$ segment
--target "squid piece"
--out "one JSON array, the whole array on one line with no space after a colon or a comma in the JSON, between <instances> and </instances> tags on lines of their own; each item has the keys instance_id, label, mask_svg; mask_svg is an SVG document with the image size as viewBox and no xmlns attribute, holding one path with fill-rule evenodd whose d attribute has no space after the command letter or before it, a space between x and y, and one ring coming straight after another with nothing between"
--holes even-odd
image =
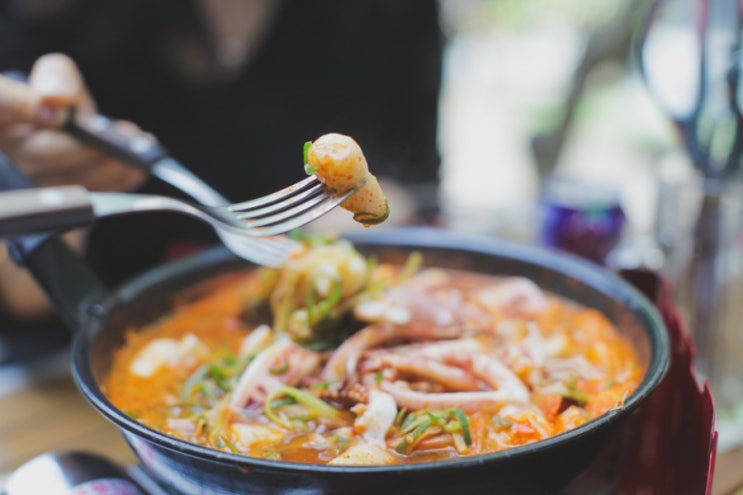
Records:
<instances>
[{"instance_id":1,"label":"squid piece","mask_svg":"<svg viewBox=\"0 0 743 495\"><path fill-rule=\"evenodd\" d=\"M378 370L391 369L429 381L435 382L442 385L450 391L478 391L484 388L474 375L459 367L448 365L436 360L419 355L406 355L387 353L383 353L364 360L360 367L362 373L372 372Z\"/></svg>"},{"instance_id":2,"label":"squid piece","mask_svg":"<svg viewBox=\"0 0 743 495\"><path fill-rule=\"evenodd\" d=\"M421 288L409 289L391 289L381 297L365 301L359 304L354 313L356 317L364 321L373 322L388 322L396 324L403 324L435 326L439 327L462 324L465 318L462 310L463 294L457 290L425 289Z\"/></svg>"},{"instance_id":3,"label":"squid piece","mask_svg":"<svg viewBox=\"0 0 743 495\"><path fill-rule=\"evenodd\" d=\"M493 312L507 311L536 313L545 309L547 305L547 298L541 289L531 280L520 277L513 277L483 289L473 291L470 295L473 301Z\"/></svg>"},{"instance_id":4,"label":"squid piece","mask_svg":"<svg viewBox=\"0 0 743 495\"><path fill-rule=\"evenodd\" d=\"M406 345L400 345L379 351L371 351L374 352L390 352L408 357L415 356L419 356L440 361L455 361L461 356L486 351L485 345L476 339L470 338L461 338L454 340L447 340L432 342L415 343Z\"/></svg>"},{"instance_id":5,"label":"squid piece","mask_svg":"<svg viewBox=\"0 0 743 495\"><path fill-rule=\"evenodd\" d=\"M528 401L530 394L528 389L517 375L503 363L493 355L479 354L472 358L471 365L473 372L498 391L509 396L509 399L515 401Z\"/></svg>"},{"instance_id":6,"label":"squid piece","mask_svg":"<svg viewBox=\"0 0 743 495\"><path fill-rule=\"evenodd\" d=\"M594 366L582 355L576 355L566 358L550 358L545 361L544 366L545 375L548 380L563 381L568 381L579 378L593 380L607 379L606 374L598 368Z\"/></svg>"},{"instance_id":7,"label":"squid piece","mask_svg":"<svg viewBox=\"0 0 743 495\"><path fill-rule=\"evenodd\" d=\"M459 341L434 343L430 344L401 346L397 348L381 350L371 353L369 359L362 364L362 370L373 370L374 366L393 369L439 383L452 391L431 393L411 389L404 381L391 381L383 379L379 386L394 398L398 406L412 410L429 409L443 409L457 407L468 412L495 407L507 401L525 402L529 400L529 390L514 372L493 355L482 352L472 352L480 346L473 338Z\"/></svg>"},{"instance_id":8,"label":"squid piece","mask_svg":"<svg viewBox=\"0 0 743 495\"><path fill-rule=\"evenodd\" d=\"M282 337L258 354L242 374L232 393L230 405L239 408L244 407L250 403L262 403L272 391L283 385L295 386L302 378L315 372L320 365L320 358L317 353L306 350L295 344L287 337Z\"/></svg>"},{"instance_id":9,"label":"squid piece","mask_svg":"<svg viewBox=\"0 0 743 495\"><path fill-rule=\"evenodd\" d=\"M461 324L467 317L468 309L464 308L465 296L472 288L455 285L451 274L443 270L435 268L424 268L405 281L399 287L389 289L379 297L368 301L364 301L355 308L355 316L361 320L371 322L386 321L401 324L411 321L415 322L422 321L428 324L443 326L453 324Z\"/></svg>"},{"instance_id":10,"label":"squid piece","mask_svg":"<svg viewBox=\"0 0 743 495\"><path fill-rule=\"evenodd\" d=\"M168 338L160 338L151 341L139 351L130 364L129 371L134 375L145 378L152 376L162 367L191 366L200 359L208 357L210 351L206 345L193 334L187 334L179 340Z\"/></svg>"},{"instance_id":11,"label":"squid piece","mask_svg":"<svg viewBox=\"0 0 743 495\"><path fill-rule=\"evenodd\" d=\"M274 338L274 333L270 327L270 326L264 324L257 327L244 338L241 344L239 352L239 356L246 357L257 354L266 347Z\"/></svg>"},{"instance_id":12,"label":"squid piece","mask_svg":"<svg viewBox=\"0 0 743 495\"><path fill-rule=\"evenodd\" d=\"M380 385L383 390L392 396L399 407L403 407L409 410L432 410L458 408L467 413L475 412L479 410L488 410L499 406L509 401L516 401L523 400L518 396L514 396L511 391L506 389L491 391L469 392L434 393L421 392L410 389L406 384L399 382L389 382L383 381Z\"/></svg>"},{"instance_id":13,"label":"squid piece","mask_svg":"<svg viewBox=\"0 0 743 495\"><path fill-rule=\"evenodd\" d=\"M391 340L404 339L450 339L459 336L460 329L455 327L440 327L425 325L410 325L405 326L387 325L369 325L344 341L342 345L338 347L326 364L321 374L323 380L331 382L342 382L346 377L354 374L360 354L364 350L373 348Z\"/></svg>"},{"instance_id":14,"label":"squid piece","mask_svg":"<svg viewBox=\"0 0 743 495\"><path fill-rule=\"evenodd\" d=\"M315 174L329 192L334 195L341 195L350 190L363 184L356 192L340 205L354 214L354 219L366 226L378 224L387 219L389 215L389 206L386 198L376 177L369 172L367 162L359 145L351 137L334 133L330 133L320 137L312 143L306 153L306 162L309 171Z\"/></svg>"},{"instance_id":15,"label":"squid piece","mask_svg":"<svg viewBox=\"0 0 743 495\"><path fill-rule=\"evenodd\" d=\"M385 447L385 438L388 431L394 422L398 411L396 403L393 397L386 393L376 390L369 391L369 400L367 405L363 406L364 412L357 418L354 424L355 431L361 432L364 439L370 444L377 445L381 447Z\"/></svg>"}]
</instances>

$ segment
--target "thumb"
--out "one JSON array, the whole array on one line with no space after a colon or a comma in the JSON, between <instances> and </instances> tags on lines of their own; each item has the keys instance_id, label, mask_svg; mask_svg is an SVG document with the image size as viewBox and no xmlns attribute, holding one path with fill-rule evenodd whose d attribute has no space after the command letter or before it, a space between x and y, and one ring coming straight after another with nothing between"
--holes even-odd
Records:
<instances>
[{"instance_id":1,"label":"thumb","mask_svg":"<svg viewBox=\"0 0 743 495\"><path fill-rule=\"evenodd\" d=\"M59 125L66 119L69 108L73 106L84 111L93 111L95 106L89 94L79 70L75 63L66 55L54 53L42 56L37 60L32 69L29 79L29 85L38 99L38 106L35 117L37 124L51 127Z\"/></svg>"}]
</instances>

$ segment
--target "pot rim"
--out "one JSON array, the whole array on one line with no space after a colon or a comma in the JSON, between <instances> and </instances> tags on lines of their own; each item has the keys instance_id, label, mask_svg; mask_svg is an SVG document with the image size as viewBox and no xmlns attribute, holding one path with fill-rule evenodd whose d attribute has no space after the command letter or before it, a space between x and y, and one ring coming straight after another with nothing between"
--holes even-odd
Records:
<instances>
[{"instance_id":1,"label":"pot rim","mask_svg":"<svg viewBox=\"0 0 743 495\"><path fill-rule=\"evenodd\" d=\"M629 414L647 399L660 383L668 370L670 359L670 343L663 321L652 303L637 289L617 275L593 263L569 254L550 251L544 248L512 241L427 227L377 228L373 231L342 235L354 243L372 247L449 249L461 252L510 258L557 273L567 274L594 290L614 298L626 306L631 302L630 310L643 324L650 346L647 370L640 384L627 398L623 406L612 410L578 427L540 441L491 453L446 460L384 466L338 466L269 460L219 451L171 437L143 425L125 414L108 401L95 380L90 364L89 351L97 331L91 332L92 327L100 328L102 320L89 318L78 331L72 345L72 374L77 386L86 399L105 417L122 430L165 448L200 459L242 467L252 467L298 474L309 473L343 474L358 473L397 473L453 470L520 459L537 451L550 450L605 428ZM106 308L121 302L157 282L201 268L226 262L236 258L222 246L202 253L158 267L134 278L100 300L97 306Z\"/></svg>"}]
</instances>

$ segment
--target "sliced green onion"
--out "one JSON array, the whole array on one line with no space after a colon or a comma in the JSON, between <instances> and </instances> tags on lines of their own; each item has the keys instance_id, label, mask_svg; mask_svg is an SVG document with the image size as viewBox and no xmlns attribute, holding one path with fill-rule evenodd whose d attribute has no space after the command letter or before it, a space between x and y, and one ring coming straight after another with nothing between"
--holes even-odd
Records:
<instances>
[{"instance_id":1,"label":"sliced green onion","mask_svg":"<svg viewBox=\"0 0 743 495\"><path fill-rule=\"evenodd\" d=\"M581 391L577 388L577 380L574 379L567 383L566 384L566 391L561 395L564 397L575 402L578 406L583 406L587 403L588 399L587 394Z\"/></svg>"},{"instance_id":2,"label":"sliced green onion","mask_svg":"<svg viewBox=\"0 0 743 495\"><path fill-rule=\"evenodd\" d=\"M262 457L269 460L281 461L282 457L281 452L277 450L273 450L268 452Z\"/></svg>"},{"instance_id":3,"label":"sliced green onion","mask_svg":"<svg viewBox=\"0 0 743 495\"><path fill-rule=\"evenodd\" d=\"M408 411L407 412L407 408L403 407L398 411L395 419L393 424L396 425L401 425L403 421L403 419L406 415Z\"/></svg>"},{"instance_id":4,"label":"sliced green onion","mask_svg":"<svg viewBox=\"0 0 743 495\"><path fill-rule=\"evenodd\" d=\"M230 386L228 382L228 378L220 367L216 364L209 365L208 374L214 381L217 386L224 391L229 390Z\"/></svg>"},{"instance_id":5,"label":"sliced green onion","mask_svg":"<svg viewBox=\"0 0 743 495\"><path fill-rule=\"evenodd\" d=\"M413 449L414 447L423 436L427 430L431 427L432 423L431 418L424 416L420 416L426 418L411 432L405 435L395 448L396 451L400 453L406 453Z\"/></svg>"},{"instance_id":6,"label":"sliced green onion","mask_svg":"<svg viewBox=\"0 0 743 495\"><path fill-rule=\"evenodd\" d=\"M210 366L208 363L199 367L185 382L180 394L180 398L185 400L192 398L196 388L197 388L197 384L200 387L204 380L207 373L208 373Z\"/></svg>"},{"instance_id":7,"label":"sliced green onion","mask_svg":"<svg viewBox=\"0 0 743 495\"><path fill-rule=\"evenodd\" d=\"M512 427L512 423L506 419L499 415L494 415L491 420L493 426L500 430L501 429L508 429Z\"/></svg>"},{"instance_id":8,"label":"sliced green onion","mask_svg":"<svg viewBox=\"0 0 743 495\"><path fill-rule=\"evenodd\" d=\"M303 163L307 164L308 162L308 154L312 144L312 141L307 141L304 143L303 150Z\"/></svg>"},{"instance_id":9,"label":"sliced green onion","mask_svg":"<svg viewBox=\"0 0 743 495\"><path fill-rule=\"evenodd\" d=\"M417 413L409 413L406 417L401 426L402 432L409 432L417 426L417 422L421 417L421 415Z\"/></svg>"},{"instance_id":10,"label":"sliced green onion","mask_svg":"<svg viewBox=\"0 0 743 495\"><path fill-rule=\"evenodd\" d=\"M400 277L399 277L401 281L406 280L413 276L420 268L422 264L423 260L423 255L418 251L412 251L409 255L400 273Z\"/></svg>"},{"instance_id":11,"label":"sliced green onion","mask_svg":"<svg viewBox=\"0 0 743 495\"><path fill-rule=\"evenodd\" d=\"M315 309L316 305L314 297L314 289L310 286L307 290L305 294L305 306L307 317L307 324L308 328L312 328L314 319Z\"/></svg>"},{"instance_id":12,"label":"sliced green onion","mask_svg":"<svg viewBox=\"0 0 743 495\"><path fill-rule=\"evenodd\" d=\"M379 370L375 373L374 378L374 380L377 385L378 385L383 381L384 377L383 371Z\"/></svg>"},{"instance_id":13,"label":"sliced green onion","mask_svg":"<svg viewBox=\"0 0 743 495\"><path fill-rule=\"evenodd\" d=\"M264 414L270 419L276 423L289 429L293 429L296 425L279 416L277 411L278 407L273 406L280 397L287 396L293 399L297 403L304 405L312 412L314 417L338 418L341 412L320 399L308 393L296 388L287 386L281 386L275 390L267 397L264 409Z\"/></svg>"},{"instance_id":14,"label":"sliced green onion","mask_svg":"<svg viewBox=\"0 0 743 495\"><path fill-rule=\"evenodd\" d=\"M386 200L385 205L385 212L380 215L376 215L370 212L359 212L354 214L353 219L356 221L366 225L375 225L384 222L389 216L390 210L388 202Z\"/></svg>"},{"instance_id":15,"label":"sliced green onion","mask_svg":"<svg viewBox=\"0 0 743 495\"><path fill-rule=\"evenodd\" d=\"M472 442L469 425L469 419L460 408L456 408L452 411L458 420L462 428L462 434L465 442L468 446L472 444Z\"/></svg>"},{"instance_id":16,"label":"sliced green onion","mask_svg":"<svg viewBox=\"0 0 743 495\"><path fill-rule=\"evenodd\" d=\"M289 397L285 397L283 398L272 400L269 407L272 409L276 409L287 405L296 404L296 402L293 398Z\"/></svg>"},{"instance_id":17,"label":"sliced green onion","mask_svg":"<svg viewBox=\"0 0 743 495\"><path fill-rule=\"evenodd\" d=\"M130 409L124 409L123 412L128 416L133 419L138 419L139 416L134 410Z\"/></svg>"},{"instance_id":18,"label":"sliced green onion","mask_svg":"<svg viewBox=\"0 0 743 495\"><path fill-rule=\"evenodd\" d=\"M219 435L219 440L233 453L240 453L239 449L236 446L236 445L223 435Z\"/></svg>"},{"instance_id":19,"label":"sliced green onion","mask_svg":"<svg viewBox=\"0 0 743 495\"><path fill-rule=\"evenodd\" d=\"M308 289L305 299L309 325L311 328L327 317L340 300L342 295L342 284L337 280L333 280L333 286L329 295L324 299L316 303L314 301L313 292L312 288Z\"/></svg>"},{"instance_id":20,"label":"sliced green onion","mask_svg":"<svg viewBox=\"0 0 743 495\"><path fill-rule=\"evenodd\" d=\"M270 368L268 369L269 373L274 374L276 375L285 373L289 368L289 365L288 360L285 355L284 357L283 355L281 364L275 367Z\"/></svg>"}]
</instances>

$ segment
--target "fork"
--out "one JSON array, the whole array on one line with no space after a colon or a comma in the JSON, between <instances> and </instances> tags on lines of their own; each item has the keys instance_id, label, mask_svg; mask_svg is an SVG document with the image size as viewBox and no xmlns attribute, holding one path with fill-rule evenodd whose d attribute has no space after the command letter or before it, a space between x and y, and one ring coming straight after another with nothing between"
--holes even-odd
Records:
<instances>
[{"instance_id":1,"label":"fork","mask_svg":"<svg viewBox=\"0 0 743 495\"><path fill-rule=\"evenodd\" d=\"M124 133L119 130L112 119L100 113L89 114L78 112L73 109L63 127L67 132L85 142L89 145L141 169L180 190L201 204L211 206L229 205L229 201L222 195L180 163L150 134L142 131ZM216 231L225 245L236 247L246 259L262 265L277 267L282 264L287 254L297 243L284 235L259 238L233 234L226 231ZM10 70L1 74L23 83L27 83L28 77L23 71Z\"/></svg>"},{"instance_id":2,"label":"fork","mask_svg":"<svg viewBox=\"0 0 743 495\"><path fill-rule=\"evenodd\" d=\"M221 237L227 247L239 256L249 259L253 256L252 245L242 241L256 237L260 238L286 233L318 218L331 210L355 192L357 188L337 196L328 196L324 187L316 177L312 176L277 192L249 201L222 206L207 206L164 196L144 194L91 192L80 185L26 189L0 193L0 237L11 237L32 233L62 230L90 223L100 218L145 212L168 211L189 215L210 224Z\"/></svg>"},{"instance_id":3,"label":"fork","mask_svg":"<svg viewBox=\"0 0 743 495\"><path fill-rule=\"evenodd\" d=\"M229 201L222 195L180 163L150 134L142 131L131 133L123 133L116 126L114 121L102 114L86 114L73 111L64 127L66 131L88 144L106 153L117 157L132 165L137 167L182 191L201 204L209 206L220 206L229 205ZM297 245L295 241L283 235L269 236L265 234L260 238L235 233L229 230L217 229L216 231L223 243L234 252L249 260L262 265L276 267L281 266L289 251ZM287 187L285 191L297 187L301 182L296 185ZM277 231L275 229L268 229L263 232ZM274 194L282 194L282 190Z\"/></svg>"}]
</instances>

